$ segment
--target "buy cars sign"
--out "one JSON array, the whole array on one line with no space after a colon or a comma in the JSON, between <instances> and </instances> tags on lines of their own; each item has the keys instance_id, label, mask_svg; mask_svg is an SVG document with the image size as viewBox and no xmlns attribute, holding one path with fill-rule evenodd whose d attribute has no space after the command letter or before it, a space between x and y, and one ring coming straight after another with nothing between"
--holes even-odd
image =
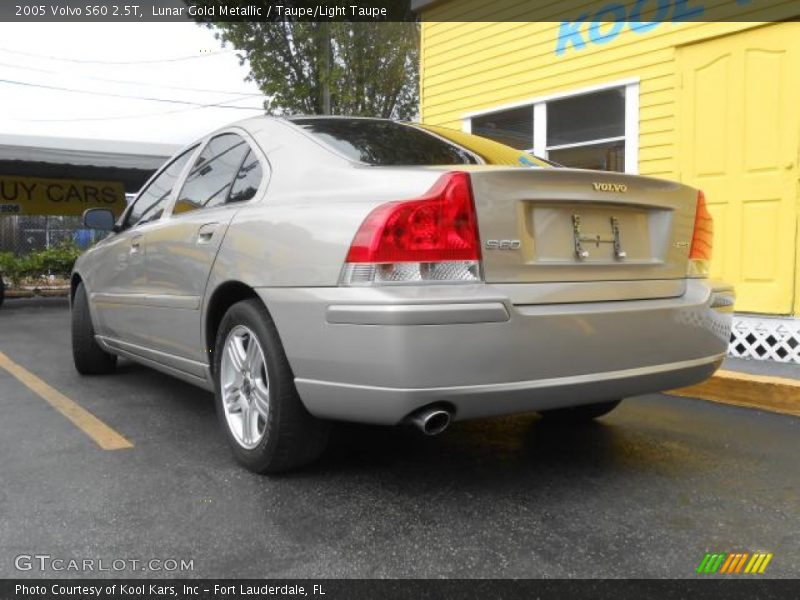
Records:
<instances>
[{"instance_id":1,"label":"buy cars sign","mask_svg":"<svg viewBox=\"0 0 800 600\"><path fill-rule=\"evenodd\" d=\"M109 208L118 216L126 207L124 185L119 182L111 182L24 177L0 175L0 216L9 215L79 216L88 208Z\"/></svg>"}]
</instances>

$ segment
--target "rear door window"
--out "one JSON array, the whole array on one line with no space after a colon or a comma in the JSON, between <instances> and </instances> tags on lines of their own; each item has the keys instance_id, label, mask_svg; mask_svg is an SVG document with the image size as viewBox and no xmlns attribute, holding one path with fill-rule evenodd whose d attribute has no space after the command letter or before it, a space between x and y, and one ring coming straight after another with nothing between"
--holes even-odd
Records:
<instances>
[{"instance_id":1,"label":"rear door window","mask_svg":"<svg viewBox=\"0 0 800 600\"><path fill-rule=\"evenodd\" d=\"M160 219L169 201L174 188L189 159L198 147L194 146L172 161L147 187L136 199L127 216L125 222L125 227L131 227Z\"/></svg>"},{"instance_id":2,"label":"rear door window","mask_svg":"<svg viewBox=\"0 0 800 600\"><path fill-rule=\"evenodd\" d=\"M213 208L235 200L231 197L232 187L238 182L240 172L249 155L251 161L258 162L246 141L239 134L227 133L216 136L210 140L193 165L179 194L173 210L174 216L200 209ZM250 198L256 193L254 189Z\"/></svg>"}]
</instances>

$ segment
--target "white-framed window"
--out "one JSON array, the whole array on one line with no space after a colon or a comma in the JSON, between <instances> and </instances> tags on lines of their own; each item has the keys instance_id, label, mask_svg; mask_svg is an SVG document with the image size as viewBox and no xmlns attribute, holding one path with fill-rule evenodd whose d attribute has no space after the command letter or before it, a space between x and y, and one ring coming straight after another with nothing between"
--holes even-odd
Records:
<instances>
[{"instance_id":1,"label":"white-framed window","mask_svg":"<svg viewBox=\"0 0 800 600\"><path fill-rule=\"evenodd\" d=\"M570 167L634 173L638 172L639 107L639 79L629 79L557 94L530 99L526 101L468 114L463 117L463 126L465 131L493 139L521 150L528 150L539 156Z\"/></svg>"}]
</instances>

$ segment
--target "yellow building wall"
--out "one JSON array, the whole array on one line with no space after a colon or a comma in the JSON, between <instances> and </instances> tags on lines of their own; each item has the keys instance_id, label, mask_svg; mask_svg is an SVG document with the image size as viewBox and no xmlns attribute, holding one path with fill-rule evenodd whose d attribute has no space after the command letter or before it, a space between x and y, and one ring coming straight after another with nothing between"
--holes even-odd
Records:
<instances>
[{"instance_id":1,"label":"yellow building wall","mask_svg":"<svg viewBox=\"0 0 800 600\"><path fill-rule=\"evenodd\" d=\"M561 21L574 21L580 13L573 10L559 13L559 3L532 3L526 0L453 0L437 4L422 13L420 103L423 123L461 128L465 114L499 107L557 93L567 93L591 86L632 78L640 79L639 170L640 174L685 181L680 169L678 107L682 84L678 61L680 47L761 27L764 22L664 22L646 33L636 33L626 26L616 38L604 44L590 44L579 50L570 45L560 56L555 54ZM777 309L775 305L748 299L746 311L769 313L800 313L800 296L794 293L794 274L789 285L790 304ZM718 14L724 14L736 3L716 1ZM498 22L459 22L469 14L469 18L490 17ZM793 237L790 260L794 263L800 249ZM783 4L797 11L799 5L792 0ZM527 21L500 21L505 18L523 18ZM800 40L800 23L789 23L796 28ZM535 20L548 17L547 23Z\"/></svg>"}]
</instances>

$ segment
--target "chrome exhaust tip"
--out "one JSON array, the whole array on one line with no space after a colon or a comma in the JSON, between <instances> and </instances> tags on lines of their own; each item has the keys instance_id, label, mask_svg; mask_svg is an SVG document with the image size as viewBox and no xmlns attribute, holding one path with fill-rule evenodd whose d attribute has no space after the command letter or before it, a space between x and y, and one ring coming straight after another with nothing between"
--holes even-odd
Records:
<instances>
[{"instance_id":1,"label":"chrome exhaust tip","mask_svg":"<svg viewBox=\"0 0 800 600\"><path fill-rule=\"evenodd\" d=\"M452 418L451 412L440 407L435 407L431 408L423 408L410 415L407 420L415 426L426 435L433 436L443 433L450 425Z\"/></svg>"}]
</instances>

